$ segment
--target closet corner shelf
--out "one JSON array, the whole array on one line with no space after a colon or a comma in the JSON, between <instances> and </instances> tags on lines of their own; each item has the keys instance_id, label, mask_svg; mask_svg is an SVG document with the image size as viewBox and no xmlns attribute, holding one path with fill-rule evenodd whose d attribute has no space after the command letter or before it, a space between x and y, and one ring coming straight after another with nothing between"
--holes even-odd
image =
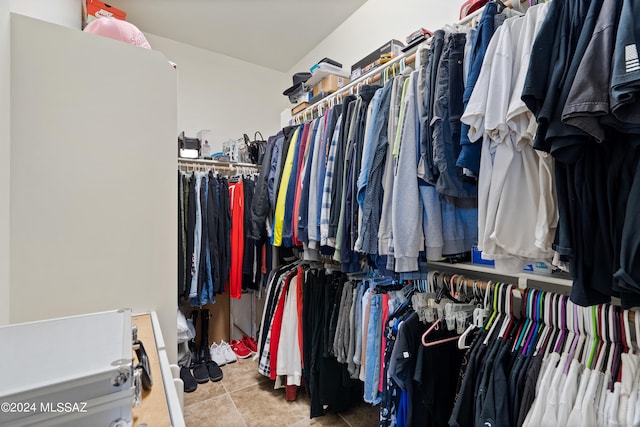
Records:
<instances>
[{"instance_id":1,"label":"closet corner shelf","mask_svg":"<svg viewBox=\"0 0 640 427\"><path fill-rule=\"evenodd\" d=\"M519 287L526 287L527 282L530 281L570 287L572 286L572 280L565 274L560 274L561 278L556 275L539 274L523 272L519 273L505 273L495 269L496 268L466 263L452 263L429 261L428 264L435 268L441 268L449 271L454 270L459 270L480 273L486 275L492 275L504 277L511 277L517 280Z\"/></svg>"}]
</instances>

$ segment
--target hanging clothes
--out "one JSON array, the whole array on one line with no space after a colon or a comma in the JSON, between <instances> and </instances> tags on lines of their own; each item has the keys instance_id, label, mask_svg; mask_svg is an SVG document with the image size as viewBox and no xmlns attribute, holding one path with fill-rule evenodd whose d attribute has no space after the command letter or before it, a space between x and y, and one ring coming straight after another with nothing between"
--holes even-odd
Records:
<instances>
[{"instance_id":1,"label":"hanging clothes","mask_svg":"<svg viewBox=\"0 0 640 427\"><path fill-rule=\"evenodd\" d=\"M215 302L215 296L229 289L233 298L240 298L243 290L256 289L262 281L266 272L264 258L267 250L264 245L257 246L250 234L252 218L249 209L245 209L245 203L252 205L256 182L250 178L241 178L236 182L229 182L226 178L210 172L198 171L194 173L179 172L178 216L179 232L178 236L179 298L187 299L193 307Z\"/></svg>"}]
</instances>

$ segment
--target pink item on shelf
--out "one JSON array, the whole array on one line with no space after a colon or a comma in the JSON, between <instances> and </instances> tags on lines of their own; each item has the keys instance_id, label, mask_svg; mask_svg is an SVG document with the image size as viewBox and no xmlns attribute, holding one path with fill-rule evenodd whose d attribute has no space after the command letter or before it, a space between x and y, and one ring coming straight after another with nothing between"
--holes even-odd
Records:
<instances>
[{"instance_id":1,"label":"pink item on shelf","mask_svg":"<svg viewBox=\"0 0 640 427\"><path fill-rule=\"evenodd\" d=\"M143 33L134 25L122 20L109 17L102 17L86 25L84 31L86 32L99 35L116 40L122 41L126 43L141 47L148 49L152 49L150 45Z\"/></svg>"}]
</instances>

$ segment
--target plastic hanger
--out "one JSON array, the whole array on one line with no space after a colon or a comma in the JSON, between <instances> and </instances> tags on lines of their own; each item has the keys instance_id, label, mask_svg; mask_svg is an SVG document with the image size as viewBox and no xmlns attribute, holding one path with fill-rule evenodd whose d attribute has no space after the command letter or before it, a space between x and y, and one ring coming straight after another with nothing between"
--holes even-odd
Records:
<instances>
[{"instance_id":1,"label":"plastic hanger","mask_svg":"<svg viewBox=\"0 0 640 427\"><path fill-rule=\"evenodd\" d=\"M545 310L540 310L541 301L544 297L544 292L535 289L532 294L529 303L529 316L531 321L520 344L521 352L524 355L528 353L533 338L537 333L542 323L541 319L544 314L550 312Z\"/></svg>"},{"instance_id":2,"label":"plastic hanger","mask_svg":"<svg viewBox=\"0 0 640 427\"><path fill-rule=\"evenodd\" d=\"M598 345L597 326L597 307L593 306L591 309L591 314L589 326L590 330L590 337L592 341L589 352L587 355L586 364L589 368L593 369L594 363L595 354L597 350Z\"/></svg>"},{"instance_id":3,"label":"plastic hanger","mask_svg":"<svg viewBox=\"0 0 640 427\"><path fill-rule=\"evenodd\" d=\"M605 311L604 323L603 328L606 332L605 339L605 344L607 347L607 360L605 372L609 381L611 388L612 386L612 377L614 376L615 368L614 364L616 352L615 325L614 315L615 307L607 305Z\"/></svg>"},{"instance_id":4,"label":"plastic hanger","mask_svg":"<svg viewBox=\"0 0 640 427\"><path fill-rule=\"evenodd\" d=\"M422 344L426 347L430 347L444 343L458 340L458 336L442 339L430 342L431 341L427 341L428 335L433 331L438 329L442 319L437 319L433 324L422 336Z\"/></svg>"},{"instance_id":5,"label":"plastic hanger","mask_svg":"<svg viewBox=\"0 0 640 427\"><path fill-rule=\"evenodd\" d=\"M582 353L581 362L585 367L591 369L589 362L589 357L591 356L594 338L593 325L593 319L592 321L594 307L581 307L582 320L581 321L584 328L585 337L585 341Z\"/></svg>"},{"instance_id":6,"label":"plastic hanger","mask_svg":"<svg viewBox=\"0 0 640 427\"><path fill-rule=\"evenodd\" d=\"M511 305L512 301L511 296L512 285L507 285L504 291L504 319L498 334L498 338L503 339L511 322L512 317L511 314Z\"/></svg>"},{"instance_id":7,"label":"plastic hanger","mask_svg":"<svg viewBox=\"0 0 640 427\"><path fill-rule=\"evenodd\" d=\"M492 316L489 320L488 324L489 330L487 335L484 341L484 344L487 345L491 337L492 337L501 317L502 313L501 311L502 301L502 292L503 284L499 282L494 289L494 311Z\"/></svg>"},{"instance_id":8,"label":"plastic hanger","mask_svg":"<svg viewBox=\"0 0 640 427\"><path fill-rule=\"evenodd\" d=\"M596 307L596 320L595 327L597 340L595 355L595 364L594 368L602 373L602 369L605 365L606 353L605 338L603 335L603 330L602 324L604 323L602 320L606 306L602 305Z\"/></svg>"},{"instance_id":9,"label":"plastic hanger","mask_svg":"<svg viewBox=\"0 0 640 427\"><path fill-rule=\"evenodd\" d=\"M531 335L526 342L525 347L523 354L530 355L535 350L537 341L541 332L544 328L545 324L543 322L545 303L548 298L549 298L549 294L541 291L538 296L534 305L534 319L535 321L532 330Z\"/></svg>"},{"instance_id":10,"label":"plastic hanger","mask_svg":"<svg viewBox=\"0 0 640 427\"><path fill-rule=\"evenodd\" d=\"M566 315L566 296L558 296L556 305L557 309L557 323L559 330L555 344L554 348L554 352L561 353L564 345L566 333L567 324Z\"/></svg>"},{"instance_id":11,"label":"plastic hanger","mask_svg":"<svg viewBox=\"0 0 640 427\"><path fill-rule=\"evenodd\" d=\"M470 348L470 346L466 344L466 341L470 333L477 328L476 324L472 323L472 324L468 326L466 330L458 337L458 349L463 350Z\"/></svg>"},{"instance_id":12,"label":"plastic hanger","mask_svg":"<svg viewBox=\"0 0 640 427\"><path fill-rule=\"evenodd\" d=\"M631 338L629 318L629 310L627 309L622 311L622 320L621 324L623 331L622 329L623 335L622 333L623 344L626 352L633 354L634 351Z\"/></svg>"},{"instance_id":13,"label":"plastic hanger","mask_svg":"<svg viewBox=\"0 0 640 427\"><path fill-rule=\"evenodd\" d=\"M575 305L569 300L566 302L567 306L567 324L568 334L566 342L565 350L568 354L563 373L567 375L577 346L578 341L577 328L577 318L576 314Z\"/></svg>"},{"instance_id":14,"label":"plastic hanger","mask_svg":"<svg viewBox=\"0 0 640 427\"><path fill-rule=\"evenodd\" d=\"M545 346L545 351L548 355L554 351L556 338L559 330L557 318L556 304L557 302L557 294L547 294L550 301L549 305L550 317L550 331L549 335L547 339L547 343Z\"/></svg>"},{"instance_id":15,"label":"plastic hanger","mask_svg":"<svg viewBox=\"0 0 640 427\"><path fill-rule=\"evenodd\" d=\"M522 328L520 333L515 341L514 347L514 351L518 351L522 349L525 338L528 334L533 322L532 311L532 301L536 292L535 290L530 289L526 289L525 292L524 317L525 321Z\"/></svg>"},{"instance_id":16,"label":"plastic hanger","mask_svg":"<svg viewBox=\"0 0 640 427\"><path fill-rule=\"evenodd\" d=\"M520 312L520 319L517 332L515 334L511 351L514 353L518 351L518 346L517 348L518 341L522 335L524 330L526 329L527 325L530 320L527 315L527 312L530 290L526 288L523 292L523 301L521 305Z\"/></svg>"},{"instance_id":17,"label":"plastic hanger","mask_svg":"<svg viewBox=\"0 0 640 427\"><path fill-rule=\"evenodd\" d=\"M613 384L621 373L621 355L625 347L626 338L622 329L623 313L620 307L614 306L612 308L612 319L613 323L612 327L613 335L613 357L611 373L611 390L613 390Z\"/></svg>"},{"instance_id":18,"label":"plastic hanger","mask_svg":"<svg viewBox=\"0 0 640 427\"><path fill-rule=\"evenodd\" d=\"M545 352L550 348L549 342L551 341L555 326L553 323L553 315L552 310L553 294L546 293L543 303L543 323L544 321L543 331L536 347L535 354L538 354L540 351Z\"/></svg>"},{"instance_id":19,"label":"plastic hanger","mask_svg":"<svg viewBox=\"0 0 640 427\"><path fill-rule=\"evenodd\" d=\"M635 332L636 334L634 338L633 344L636 350L636 351L640 351L640 310L638 309L634 309L633 311L634 315L634 319Z\"/></svg>"},{"instance_id":20,"label":"plastic hanger","mask_svg":"<svg viewBox=\"0 0 640 427\"><path fill-rule=\"evenodd\" d=\"M499 308L501 313L501 317L500 320L496 326L495 333L497 338L503 339L507 329L508 329L511 322L511 303L512 297L511 290L513 286L509 284L504 284L501 288L501 300Z\"/></svg>"},{"instance_id":21,"label":"plastic hanger","mask_svg":"<svg viewBox=\"0 0 640 427\"><path fill-rule=\"evenodd\" d=\"M499 293L500 283L497 283L493 289L492 288L493 294L493 298L492 313L486 325L485 324L485 329L487 328L491 328L493 324L494 321L498 315L498 311Z\"/></svg>"}]
</instances>

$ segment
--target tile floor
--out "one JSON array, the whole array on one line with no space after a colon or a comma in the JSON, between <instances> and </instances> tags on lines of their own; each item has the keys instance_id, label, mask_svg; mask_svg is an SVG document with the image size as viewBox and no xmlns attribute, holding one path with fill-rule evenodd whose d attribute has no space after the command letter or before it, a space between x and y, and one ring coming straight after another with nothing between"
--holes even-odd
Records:
<instances>
[{"instance_id":1,"label":"tile floor","mask_svg":"<svg viewBox=\"0 0 640 427\"><path fill-rule=\"evenodd\" d=\"M378 408L363 403L339 415L331 414L309 420L309 398L303 388L299 389L297 400L293 402L286 402L284 389L273 390L273 382L264 377L257 372L257 363L248 358L222 367L224 377L222 381L199 384L196 392L184 394L184 416L187 427L206 427L210 426L239 427L293 427L314 426L373 427L378 425Z\"/></svg>"}]
</instances>

